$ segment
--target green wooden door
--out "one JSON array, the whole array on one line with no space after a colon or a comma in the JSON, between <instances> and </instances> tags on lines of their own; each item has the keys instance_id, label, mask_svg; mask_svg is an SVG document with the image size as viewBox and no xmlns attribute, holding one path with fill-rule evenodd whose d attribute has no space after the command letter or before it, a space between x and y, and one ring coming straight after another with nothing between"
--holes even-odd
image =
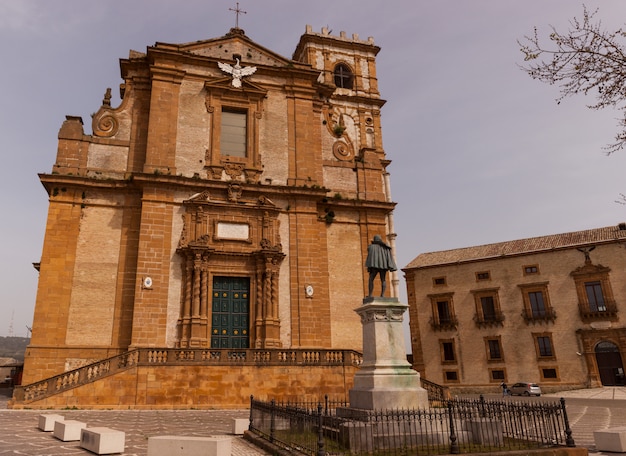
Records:
<instances>
[{"instance_id":1,"label":"green wooden door","mask_svg":"<svg viewBox=\"0 0 626 456\"><path fill-rule=\"evenodd\" d=\"M212 311L211 348L249 348L249 279L237 277L214 277L213 286Z\"/></svg>"}]
</instances>

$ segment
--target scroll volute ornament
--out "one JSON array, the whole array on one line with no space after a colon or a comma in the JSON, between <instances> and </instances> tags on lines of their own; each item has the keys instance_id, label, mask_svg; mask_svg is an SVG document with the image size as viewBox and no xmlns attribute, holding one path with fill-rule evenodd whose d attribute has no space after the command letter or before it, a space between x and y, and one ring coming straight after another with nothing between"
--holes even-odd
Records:
<instances>
[{"instance_id":1,"label":"scroll volute ornament","mask_svg":"<svg viewBox=\"0 0 626 456\"><path fill-rule=\"evenodd\" d=\"M105 95L103 99L102 105L96 114L93 115L92 120L92 129L94 136L101 137L112 137L116 135L119 129L119 123L117 118L111 108L111 88L107 88Z\"/></svg>"}]
</instances>

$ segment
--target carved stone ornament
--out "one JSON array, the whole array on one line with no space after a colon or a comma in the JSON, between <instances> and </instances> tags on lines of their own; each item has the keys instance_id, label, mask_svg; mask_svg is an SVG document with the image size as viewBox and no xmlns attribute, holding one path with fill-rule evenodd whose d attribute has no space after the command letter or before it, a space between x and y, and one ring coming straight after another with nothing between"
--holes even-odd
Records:
<instances>
[{"instance_id":1,"label":"carved stone ornament","mask_svg":"<svg viewBox=\"0 0 626 456\"><path fill-rule=\"evenodd\" d=\"M189 243L190 246L196 246L201 247L210 245L209 244L209 236L208 234L204 234L200 236L195 240L190 242Z\"/></svg>"},{"instance_id":2,"label":"carved stone ornament","mask_svg":"<svg viewBox=\"0 0 626 456\"><path fill-rule=\"evenodd\" d=\"M118 120L108 111L102 111L97 114L93 117L92 127L94 135L100 137L112 137L118 132L119 126Z\"/></svg>"},{"instance_id":3,"label":"carved stone ornament","mask_svg":"<svg viewBox=\"0 0 626 456\"><path fill-rule=\"evenodd\" d=\"M373 309L366 312L361 313L361 322L364 323L374 321L403 322L403 317L404 309Z\"/></svg>"},{"instance_id":4,"label":"carved stone ornament","mask_svg":"<svg viewBox=\"0 0 626 456\"><path fill-rule=\"evenodd\" d=\"M235 179L242 176L244 171L244 166L243 164L233 163L227 163L225 164L224 165L224 170L228 176L232 179Z\"/></svg>"},{"instance_id":5,"label":"carved stone ornament","mask_svg":"<svg viewBox=\"0 0 626 456\"><path fill-rule=\"evenodd\" d=\"M227 63L218 62L219 68L224 72L232 75L232 86L236 88L241 88L241 78L251 75L256 72L257 68L253 66L248 67L244 67L240 66L240 61L237 57L234 67Z\"/></svg>"},{"instance_id":6,"label":"carved stone ornament","mask_svg":"<svg viewBox=\"0 0 626 456\"><path fill-rule=\"evenodd\" d=\"M242 188L240 185L236 184L230 184L228 188L228 197L229 201L237 202L241 197L242 195Z\"/></svg>"},{"instance_id":7,"label":"carved stone ornament","mask_svg":"<svg viewBox=\"0 0 626 456\"><path fill-rule=\"evenodd\" d=\"M354 152L351 144L341 140L337 140L333 145L333 154L337 160L344 161L348 161L354 159Z\"/></svg>"}]
</instances>

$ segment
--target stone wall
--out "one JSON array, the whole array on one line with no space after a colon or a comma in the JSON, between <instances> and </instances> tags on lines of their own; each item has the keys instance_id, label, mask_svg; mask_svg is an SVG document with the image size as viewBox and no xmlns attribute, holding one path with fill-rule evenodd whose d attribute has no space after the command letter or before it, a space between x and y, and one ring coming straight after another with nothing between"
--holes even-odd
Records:
<instances>
[{"instance_id":1,"label":"stone wall","mask_svg":"<svg viewBox=\"0 0 626 456\"><path fill-rule=\"evenodd\" d=\"M347 400L349 390L353 385L354 374L358 368L350 366L179 366L138 366L35 402L12 404L13 408L50 409L70 408L140 409L233 409L248 408L251 395L261 400L296 401L323 401L325 395L337 400Z\"/></svg>"}]
</instances>

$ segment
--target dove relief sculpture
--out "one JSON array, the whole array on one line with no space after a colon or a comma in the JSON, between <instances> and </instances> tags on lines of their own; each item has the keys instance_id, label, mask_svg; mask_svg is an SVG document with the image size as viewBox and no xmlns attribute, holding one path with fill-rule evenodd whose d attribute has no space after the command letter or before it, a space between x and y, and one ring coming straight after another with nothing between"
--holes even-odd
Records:
<instances>
[{"instance_id":1,"label":"dove relief sculpture","mask_svg":"<svg viewBox=\"0 0 626 456\"><path fill-rule=\"evenodd\" d=\"M227 63L218 62L219 68L224 72L232 75L232 86L236 88L241 88L241 78L251 75L258 69L254 66L244 67L240 66L240 60L237 58L234 66Z\"/></svg>"}]
</instances>

